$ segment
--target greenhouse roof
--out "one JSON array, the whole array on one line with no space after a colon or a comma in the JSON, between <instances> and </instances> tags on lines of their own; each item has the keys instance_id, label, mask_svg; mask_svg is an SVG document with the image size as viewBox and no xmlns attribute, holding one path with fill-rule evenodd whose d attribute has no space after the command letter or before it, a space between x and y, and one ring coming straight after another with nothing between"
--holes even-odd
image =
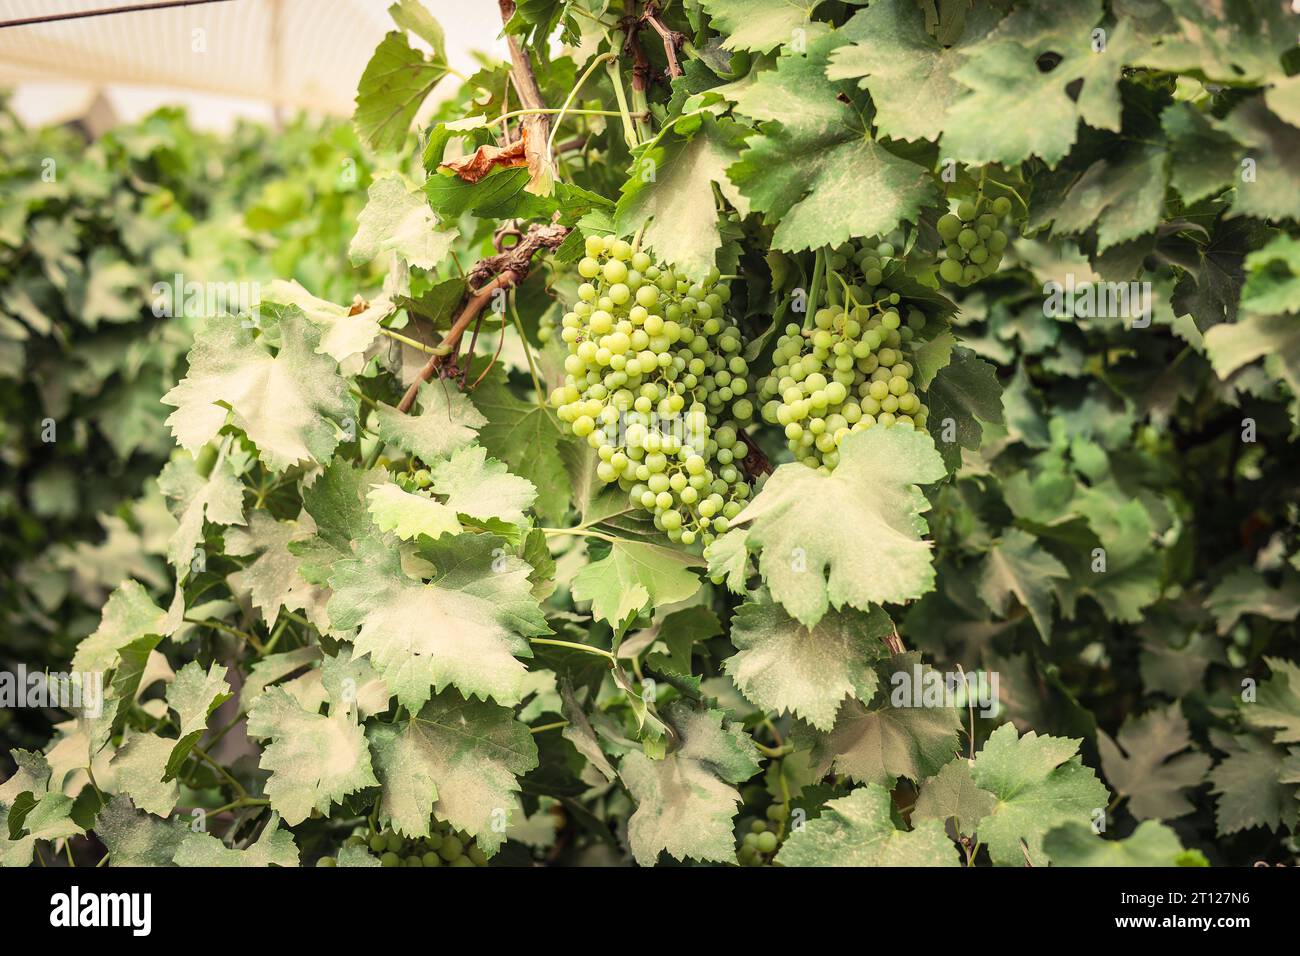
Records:
<instances>
[{"instance_id":1,"label":"greenhouse roof","mask_svg":"<svg viewBox=\"0 0 1300 956\"><path fill-rule=\"evenodd\" d=\"M199 125L223 127L239 115L269 119L276 108L349 116L358 79L381 37L394 26L386 10L392 0L220 0L183 6L165 5L166 0L128 4L112 0L0 0L0 22L130 6L159 8L0 28L0 88L16 89L14 106L25 121L36 123L77 119L102 90L125 120L164 103L186 104ZM472 50L496 51L501 20L496 5L432 0L427 4L446 29L453 68L473 70Z\"/></svg>"}]
</instances>

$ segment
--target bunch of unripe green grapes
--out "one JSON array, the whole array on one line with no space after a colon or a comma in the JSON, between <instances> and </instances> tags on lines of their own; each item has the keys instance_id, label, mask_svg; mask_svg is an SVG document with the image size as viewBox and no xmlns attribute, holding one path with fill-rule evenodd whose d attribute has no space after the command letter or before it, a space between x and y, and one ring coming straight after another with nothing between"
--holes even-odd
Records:
<instances>
[{"instance_id":1,"label":"bunch of unripe green grapes","mask_svg":"<svg viewBox=\"0 0 1300 956\"><path fill-rule=\"evenodd\" d=\"M444 866L463 867L486 866L489 860L471 837L441 822L435 822L429 837L417 839L404 838L390 829L377 832L359 826L345 842L346 846L367 847L378 857L383 867L435 867ZM332 867L338 865L335 857L323 857L317 861L317 866Z\"/></svg>"},{"instance_id":2,"label":"bunch of unripe green grapes","mask_svg":"<svg viewBox=\"0 0 1300 956\"><path fill-rule=\"evenodd\" d=\"M759 383L763 419L784 429L789 449L796 459L826 474L839 462L839 446L846 435L873 427L905 427L925 430L928 411L913 387L914 366L906 358L906 346L926 321L924 313L910 308L904 325L898 293L890 293L876 303L827 306L816 311L813 328L806 330L797 324L788 325L774 348L774 371Z\"/></svg>"},{"instance_id":3,"label":"bunch of unripe green grapes","mask_svg":"<svg viewBox=\"0 0 1300 956\"><path fill-rule=\"evenodd\" d=\"M743 866L757 866L770 865L785 836L785 826L789 816L789 810L786 805L775 803L767 807L766 820L753 820L737 852L737 862Z\"/></svg>"},{"instance_id":4,"label":"bunch of unripe green grapes","mask_svg":"<svg viewBox=\"0 0 1300 956\"><path fill-rule=\"evenodd\" d=\"M1011 201L1005 197L991 199L981 193L973 200L961 200L955 212L946 213L937 221L937 230L945 245L941 253L939 275L945 282L964 287L996 272L1009 239L999 223L1011 212Z\"/></svg>"},{"instance_id":5,"label":"bunch of unripe green grapes","mask_svg":"<svg viewBox=\"0 0 1300 956\"><path fill-rule=\"evenodd\" d=\"M559 418L599 453L598 477L627 491L633 505L653 513L655 525L675 542L706 545L726 530L752 492L739 467L748 452L732 422L742 424L754 416L748 367L741 353L741 334L724 313L731 293L714 268L700 282L691 282L615 237L588 236L585 256L577 265L583 281L571 310L563 316L560 334L568 348L565 383L550 395Z\"/></svg>"}]
</instances>

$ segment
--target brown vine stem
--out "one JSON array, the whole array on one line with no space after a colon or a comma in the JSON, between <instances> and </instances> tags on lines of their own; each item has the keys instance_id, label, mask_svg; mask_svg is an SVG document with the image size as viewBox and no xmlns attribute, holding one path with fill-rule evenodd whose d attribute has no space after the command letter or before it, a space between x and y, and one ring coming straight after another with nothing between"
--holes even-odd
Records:
<instances>
[{"instance_id":1,"label":"brown vine stem","mask_svg":"<svg viewBox=\"0 0 1300 956\"><path fill-rule=\"evenodd\" d=\"M898 632L896 625L893 625L891 635L886 636L883 640L886 645L892 653L896 655L904 653L906 649L901 637Z\"/></svg>"},{"instance_id":2,"label":"brown vine stem","mask_svg":"<svg viewBox=\"0 0 1300 956\"><path fill-rule=\"evenodd\" d=\"M429 381L454 352L467 328L479 317L490 301L496 290L513 285L519 277L511 271L507 271L499 275L473 294L462 309L455 322L440 344L438 353L431 356L407 390L398 406L398 412L408 413L417 398L420 384Z\"/></svg>"},{"instance_id":3,"label":"brown vine stem","mask_svg":"<svg viewBox=\"0 0 1300 956\"><path fill-rule=\"evenodd\" d=\"M556 249L568 234L569 229L556 223L533 224L515 245L476 264L468 276L470 283L483 282L471 294L447 333L406 391L397 409L403 413L409 412L418 395L420 384L428 381L454 358L465 331L479 319L498 291L510 288L520 283L529 273L533 256L542 249Z\"/></svg>"},{"instance_id":4,"label":"brown vine stem","mask_svg":"<svg viewBox=\"0 0 1300 956\"><path fill-rule=\"evenodd\" d=\"M684 34L674 31L668 30L658 17L658 4L647 1L641 19L655 30L662 39L668 66L667 71L669 78L682 77L683 71L677 58L677 50L685 40Z\"/></svg>"},{"instance_id":5,"label":"brown vine stem","mask_svg":"<svg viewBox=\"0 0 1300 956\"><path fill-rule=\"evenodd\" d=\"M528 52L523 49L514 35L507 33L506 37L512 65L511 76L513 84L524 108L532 110L543 110L545 106ZM553 165L550 150L550 121L546 114L534 113L523 117L522 122L527 134L525 150L530 154L530 168L536 176L539 167L551 170ZM498 0L503 24L508 22L514 14L516 6L514 0Z\"/></svg>"}]
</instances>

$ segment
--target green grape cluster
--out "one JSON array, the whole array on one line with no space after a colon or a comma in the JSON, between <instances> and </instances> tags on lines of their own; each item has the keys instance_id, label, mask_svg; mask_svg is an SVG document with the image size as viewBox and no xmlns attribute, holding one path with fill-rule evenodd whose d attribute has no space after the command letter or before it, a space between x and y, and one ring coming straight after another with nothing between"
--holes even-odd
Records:
<instances>
[{"instance_id":1,"label":"green grape cluster","mask_svg":"<svg viewBox=\"0 0 1300 956\"><path fill-rule=\"evenodd\" d=\"M752 492L739 466L749 452L734 423L742 425L754 415L748 366L741 352L741 334L724 313L731 292L714 268L698 283L682 277L621 239L589 236L577 270L584 280L572 309L563 316L560 334L568 349L565 383L550 395L559 418L599 453L598 476L605 483L619 483L635 506L653 513L655 526L675 542L707 544L726 530Z\"/></svg>"},{"instance_id":2,"label":"green grape cluster","mask_svg":"<svg viewBox=\"0 0 1300 956\"><path fill-rule=\"evenodd\" d=\"M737 853L737 862L743 866L757 866L770 865L786 834L786 825L789 815L788 805L780 804L772 804L766 810L766 820L753 820L750 826L750 830L743 838Z\"/></svg>"},{"instance_id":3,"label":"green grape cluster","mask_svg":"<svg viewBox=\"0 0 1300 956\"><path fill-rule=\"evenodd\" d=\"M436 867L445 866L462 867L487 866L487 857L472 838L442 822L435 822L429 837L410 840L388 829L378 832L359 826L345 842L346 846L367 847L379 858L383 867ZM335 857L323 857L317 861L317 866L328 867L338 866Z\"/></svg>"},{"instance_id":4,"label":"green grape cluster","mask_svg":"<svg viewBox=\"0 0 1300 956\"><path fill-rule=\"evenodd\" d=\"M964 287L996 272L1001 261L1008 239L1006 232L999 225L1012 209L1011 202L1005 197L991 199L981 193L975 200L961 200L955 212L946 213L937 221L937 230L945 245L941 253L939 275L945 282Z\"/></svg>"},{"instance_id":5,"label":"green grape cluster","mask_svg":"<svg viewBox=\"0 0 1300 956\"><path fill-rule=\"evenodd\" d=\"M797 324L787 325L774 350L774 372L759 383L763 420L783 428L790 451L798 461L827 474L839 463L839 444L847 434L876 426L925 429L929 412L914 389L914 366L907 358L907 347L927 319L919 309L908 309L905 322L898 293L888 293L879 300L859 305L851 287L848 304L829 305L814 313L814 328L805 330Z\"/></svg>"}]
</instances>

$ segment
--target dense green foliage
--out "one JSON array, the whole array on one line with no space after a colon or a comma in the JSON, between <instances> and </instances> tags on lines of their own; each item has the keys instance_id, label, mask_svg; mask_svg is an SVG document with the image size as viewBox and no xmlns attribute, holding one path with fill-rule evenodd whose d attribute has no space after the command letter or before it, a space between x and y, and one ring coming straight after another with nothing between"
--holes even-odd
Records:
<instances>
[{"instance_id":1,"label":"dense green foliage","mask_svg":"<svg viewBox=\"0 0 1300 956\"><path fill-rule=\"evenodd\" d=\"M585 0L522 2L505 27L525 53L463 79L415 144L405 131L447 69L440 28L415 0L403 0L357 91L356 129L372 148L420 158L423 175L377 174L350 230L349 259L372 269L361 288L321 280L271 284L258 312L201 322L183 379L161 397L177 447L161 472L169 588L136 574L113 591L70 668L109 675L102 713L72 713L0 789L0 861L24 866L48 845L103 846L109 865L353 865L703 863L800 866L1190 866L1296 862L1300 804L1300 509L1295 479L1300 410L1299 18L1283 3L874 0L868 4L709 0L612 10ZM300 233L286 259L313 269L315 239Z\"/></svg>"},{"instance_id":2,"label":"dense green foliage","mask_svg":"<svg viewBox=\"0 0 1300 956\"><path fill-rule=\"evenodd\" d=\"M78 641L95 629L102 603L126 574L160 595L172 587L164 559L170 519L153 478L174 447L158 397L184 376L186 355L210 305L186 287L229 280L257 284L285 275L341 295L367 282L368 269L349 269L346 252L370 173L356 136L347 125L296 123L278 132L246 124L224 137L192 131L180 111L162 110L90 144L72 127L25 129L8 113L0 113L0 175L5 193L0 253L0 398L5 412L0 427L4 480L0 484L0 542L9 572L0 581L0 615L6 638L0 649L2 665L65 665ZM14 727L15 742L38 745L49 732L43 716L33 713L30 740ZM6 710L0 721L22 715Z\"/></svg>"}]
</instances>

